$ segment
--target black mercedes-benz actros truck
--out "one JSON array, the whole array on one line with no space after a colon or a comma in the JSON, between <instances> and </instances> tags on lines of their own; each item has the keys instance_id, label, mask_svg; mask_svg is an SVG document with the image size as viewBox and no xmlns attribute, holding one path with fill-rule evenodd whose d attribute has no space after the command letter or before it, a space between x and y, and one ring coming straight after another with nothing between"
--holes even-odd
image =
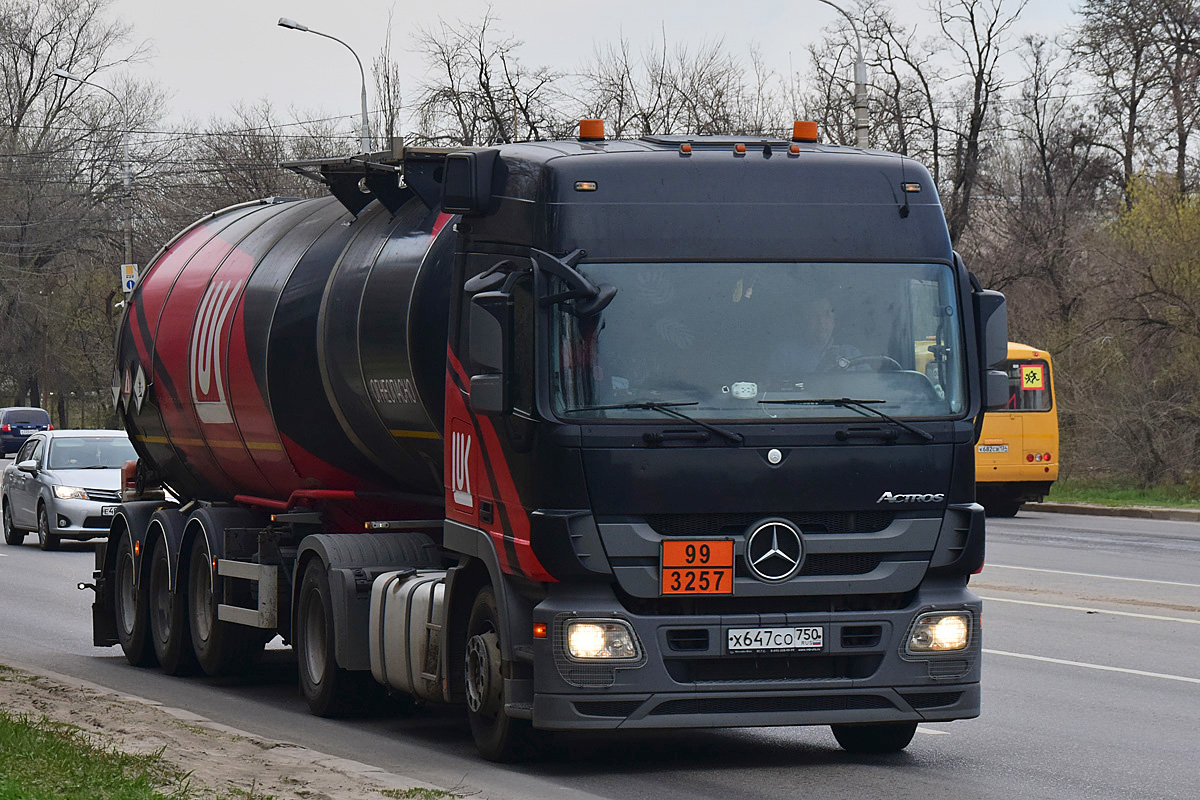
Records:
<instances>
[{"instance_id":1,"label":"black mercedes-benz actros truck","mask_svg":"<svg viewBox=\"0 0 1200 800\"><path fill-rule=\"evenodd\" d=\"M1006 402L1006 327L1003 295L982 289L953 251L935 186L923 166L897 154L818 144L808 124L788 138L667 136L608 141L590 124L579 139L456 150L416 149L291 165L329 185L331 198L246 204L206 217L163 249L132 296L119 339L116 400L141 459L97 562L96 644L120 643L131 661L183 673L190 662L211 673L239 669L276 633L297 649L301 688L316 713L335 714L372 684L437 702L464 703L479 750L490 759L512 758L533 731L829 724L847 750L885 752L906 747L919 722L974 718L980 711L981 605L967 583L984 562L984 510L974 502L974 445L985 409ZM159 480L180 502L141 498Z\"/></svg>"}]
</instances>

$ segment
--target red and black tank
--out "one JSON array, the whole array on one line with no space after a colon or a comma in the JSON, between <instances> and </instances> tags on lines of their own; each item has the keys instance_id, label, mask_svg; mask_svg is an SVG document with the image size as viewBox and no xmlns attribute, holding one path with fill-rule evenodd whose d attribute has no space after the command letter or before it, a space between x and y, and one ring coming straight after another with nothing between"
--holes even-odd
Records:
<instances>
[{"instance_id":1,"label":"red and black tank","mask_svg":"<svg viewBox=\"0 0 1200 800\"><path fill-rule=\"evenodd\" d=\"M236 206L206 217L176 237L151 263L131 297L118 334L116 376L118 410L143 461L181 497L220 502L248 496L284 505L296 493L332 490L403 501L440 503L443 492L443 427L448 296L455 249L444 223L449 219L410 195L394 212L375 202L355 215L333 197L310 200L267 200Z\"/></svg>"}]
</instances>

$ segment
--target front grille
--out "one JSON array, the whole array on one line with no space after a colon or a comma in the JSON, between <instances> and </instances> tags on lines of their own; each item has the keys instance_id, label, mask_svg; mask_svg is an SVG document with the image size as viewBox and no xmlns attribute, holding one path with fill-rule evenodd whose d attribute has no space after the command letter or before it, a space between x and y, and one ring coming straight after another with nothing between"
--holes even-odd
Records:
<instances>
[{"instance_id":1,"label":"front grille","mask_svg":"<svg viewBox=\"0 0 1200 800\"><path fill-rule=\"evenodd\" d=\"M895 512L889 511L845 512L782 512L777 514L751 513L685 514L653 514L644 516L645 521L654 531L664 536L682 536L705 537L741 535L754 523L768 516L775 516L790 520L803 534L836 533L874 533L886 529L896 517Z\"/></svg>"},{"instance_id":2,"label":"front grille","mask_svg":"<svg viewBox=\"0 0 1200 800\"><path fill-rule=\"evenodd\" d=\"M587 716L602 717L627 717L635 711L644 702L639 700L629 701L578 701L573 703L575 710L579 713Z\"/></svg>"},{"instance_id":3,"label":"front grille","mask_svg":"<svg viewBox=\"0 0 1200 800\"><path fill-rule=\"evenodd\" d=\"M686 714L739 714L763 712L793 712L891 709L895 707L886 697L872 695L826 695L820 696L709 698L694 698L667 700L651 711L651 715Z\"/></svg>"},{"instance_id":4,"label":"front grille","mask_svg":"<svg viewBox=\"0 0 1200 800\"><path fill-rule=\"evenodd\" d=\"M730 683L849 679L865 679L874 674L882 660L882 655L847 656L843 655L808 656L791 657L731 657L680 659L663 659L667 670L676 683Z\"/></svg>"},{"instance_id":5,"label":"front grille","mask_svg":"<svg viewBox=\"0 0 1200 800\"><path fill-rule=\"evenodd\" d=\"M676 652L705 651L709 648L709 632L705 629L675 629L666 632L666 641L669 649Z\"/></svg>"},{"instance_id":6,"label":"front grille","mask_svg":"<svg viewBox=\"0 0 1200 800\"><path fill-rule=\"evenodd\" d=\"M813 595L742 597L735 596L657 597L641 598L627 594L617 586L617 595L623 607L634 614L648 616L813 613L834 613L901 610L911 605L915 591L891 594L847 595Z\"/></svg>"},{"instance_id":7,"label":"front grille","mask_svg":"<svg viewBox=\"0 0 1200 800\"><path fill-rule=\"evenodd\" d=\"M82 521L81 528L101 529L108 530L111 524L113 517L97 516L88 516Z\"/></svg>"},{"instance_id":8,"label":"front grille","mask_svg":"<svg viewBox=\"0 0 1200 800\"><path fill-rule=\"evenodd\" d=\"M797 574L803 576L863 575L871 572L878 567L884 559L880 554L851 553L849 554L816 554L807 556L801 569Z\"/></svg>"},{"instance_id":9,"label":"front grille","mask_svg":"<svg viewBox=\"0 0 1200 800\"><path fill-rule=\"evenodd\" d=\"M858 626L843 626L841 633L841 643L843 648L868 648L877 646L882 639L882 625L860 625Z\"/></svg>"},{"instance_id":10,"label":"front grille","mask_svg":"<svg viewBox=\"0 0 1200 800\"><path fill-rule=\"evenodd\" d=\"M120 492L116 490L86 489L88 499L97 501L108 502L120 502Z\"/></svg>"},{"instance_id":11,"label":"front grille","mask_svg":"<svg viewBox=\"0 0 1200 800\"><path fill-rule=\"evenodd\" d=\"M921 710L954 705L962 696L963 692L939 692L937 693L911 694L902 694L903 699L915 709Z\"/></svg>"}]
</instances>

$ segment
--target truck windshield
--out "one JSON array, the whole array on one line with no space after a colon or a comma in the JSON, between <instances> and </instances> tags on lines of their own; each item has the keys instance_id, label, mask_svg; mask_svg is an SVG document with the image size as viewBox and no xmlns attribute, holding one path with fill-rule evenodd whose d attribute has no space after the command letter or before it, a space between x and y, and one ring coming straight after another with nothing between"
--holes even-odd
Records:
<instances>
[{"instance_id":1,"label":"truck windshield","mask_svg":"<svg viewBox=\"0 0 1200 800\"><path fill-rule=\"evenodd\" d=\"M676 263L583 263L577 268L592 281L617 287L616 298L599 314L577 317L566 302L555 306L552 328L552 394L555 412L567 419L662 419L647 403L687 403L686 413L694 418L768 421L781 419L860 418L864 414L851 405L774 402L812 398L870 398L890 416L922 419L961 416L965 408L962 328L952 270L946 265L918 264Z\"/></svg>"}]
</instances>

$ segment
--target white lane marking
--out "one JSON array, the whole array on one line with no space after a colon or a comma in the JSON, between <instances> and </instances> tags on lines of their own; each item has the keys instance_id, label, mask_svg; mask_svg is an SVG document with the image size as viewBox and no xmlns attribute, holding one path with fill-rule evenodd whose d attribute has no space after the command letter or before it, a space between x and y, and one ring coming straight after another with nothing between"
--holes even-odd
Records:
<instances>
[{"instance_id":1,"label":"white lane marking","mask_svg":"<svg viewBox=\"0 0 1200 800\"><path fill-rule=\"evenodd\" d=\"M1064 575L1122 581L1147 583L1194 588L1200 588L1200 584L1116 576L1057 570L1041 568L1035 568L989 563L985 565L985 569L994 568L1016 570Z\"/></svg>"},{"instance_id":2,"label":"white lane marking","mask_svg":"<svg viewBox=\"0 0 1200 800\"><path fill-rule=\"evenodd\" d=\"M936 730L918 726L915 730L919 733L934 735L950 735L950 732L946 731Z\"/></svg>"},{"instance_id":3,"label":"white lane marking","mask_svg":"<svg viewBox=\"0 0 1200 800\"><path fill-rule=\"evenodd\" d=\"M1031 601L1002 598L980 595L981 599L990 602L1008 603L1065 610L1079 611L1091 613L1114 615L1162 621L1178 622L1188 624L1200 625L1200 619L1193 619L1110 610L1097 608L1073 606Z\"/></svg>"},{"instance_id":4,"label":"white lane marking","mask_svg":"<svg viewBox=\"0 0 1200 800\"><path fill-rule=\"evenodd\" d=\"M1165 679L1189 683L1200 684L1200 678L1196 678L1102 665L1047 657L996 650L984 648L983 652L987 654L1004 656L1037 661L1127 674Z\"/></svg>"}]
</instances>

